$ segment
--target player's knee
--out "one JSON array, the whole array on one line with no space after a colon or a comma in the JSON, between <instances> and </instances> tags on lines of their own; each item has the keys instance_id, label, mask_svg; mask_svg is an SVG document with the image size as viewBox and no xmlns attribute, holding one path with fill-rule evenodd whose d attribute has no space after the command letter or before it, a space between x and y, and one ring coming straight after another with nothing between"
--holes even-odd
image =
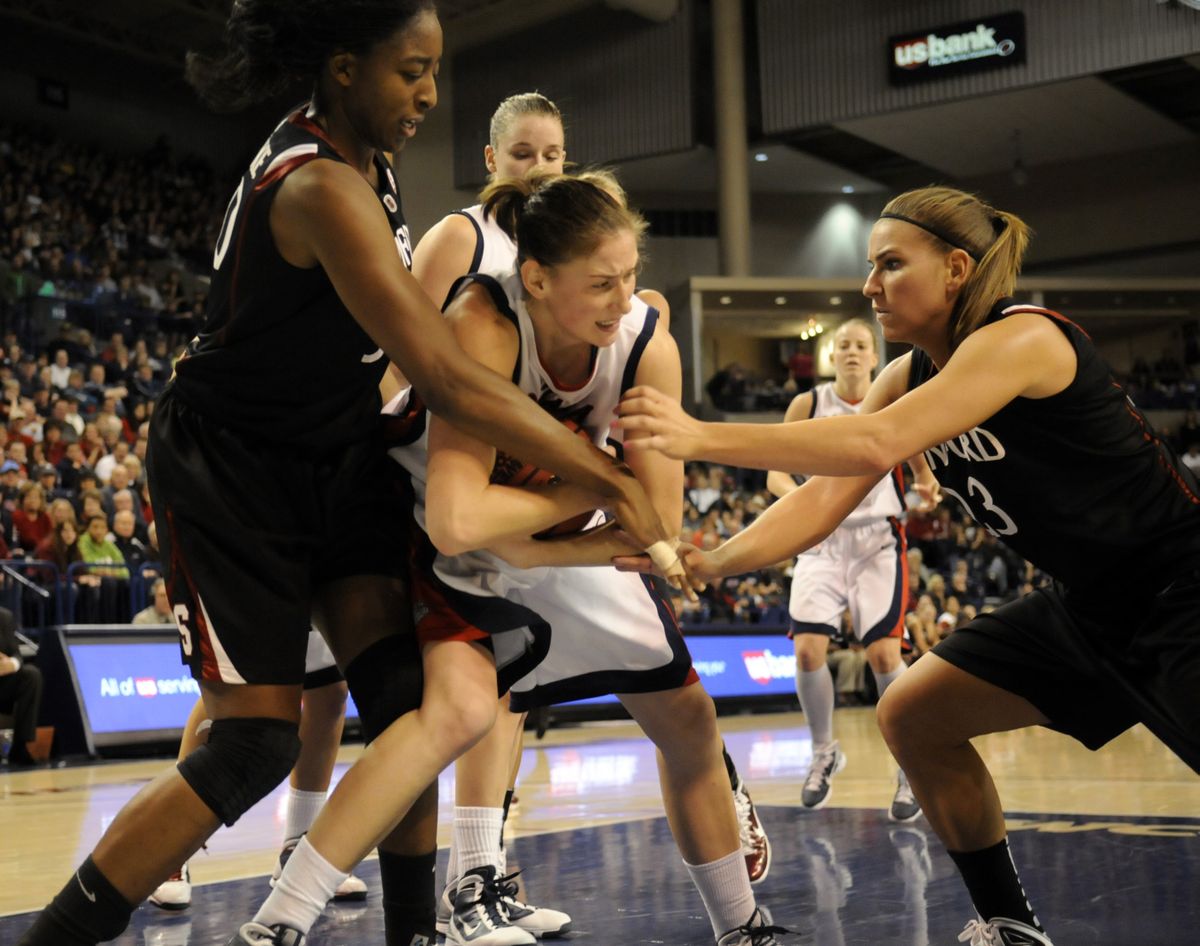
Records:
<instances>
[{"instance_id":1,"label":"player's knee","mask_svg":"<svg viewBox=\"0 0 1200 946\"><path fill-rule=\"evenodd\" d=\"M923 733L930 728L922 723L924 715L921 705L921 695L918 687L910 686L909 674L904 674L889 686L879 701L876 709L877 721L881 732L891 751L897 759L912 752Z\"/></svg>"},{"instance_id":2,"label":"player's knee","mask_svg":"<svg viewBox=\"0 0 1200 946\"><path fill-rule=\"evenodd\" d=\"M423 673L419 651L412 637L398 634L386 637L369 646L348 665L345 675L349 693L353 696L366 742L372 742L397 719L422 705Z\"/></svg>"},{"instance_id":3,"label":"player's knee","mask_svg":"<svg viewBox=\"0 0 1200 946\"><path fill-rule=\"evenodd\" d=\"M825 666L828 648L828 639L820 634L798 634L795 640L795 650L797 662L800 669L805 672L812 672Z\"/></svg>"},{"instance_id":4,"label":"player's knee","mask_svg":"<svg viewBox=\"0 0 1200 946\"><path fill-rule=\"evenodd\" d=\"M433 717L432 724L454 757L460 755L487 735L495 724L499 704L494 689L474 689L461 687L443 694L443 699L427 700L423 710Z\"/></svg>"},{"instance_id":5,"label":"player's knee","mask_svg":"<svg viewBox=\"0 0 1200 946\"><path fill-rule=\"evenodd\" d=\"M300 746L297 723L273 718L228 718L214 721L210 729L207 743L194 751L178 764L179 772L204 803L228 826L233 825L241 815L275 788L286 778L299 756Z\"/></svg>"}]
</instances>

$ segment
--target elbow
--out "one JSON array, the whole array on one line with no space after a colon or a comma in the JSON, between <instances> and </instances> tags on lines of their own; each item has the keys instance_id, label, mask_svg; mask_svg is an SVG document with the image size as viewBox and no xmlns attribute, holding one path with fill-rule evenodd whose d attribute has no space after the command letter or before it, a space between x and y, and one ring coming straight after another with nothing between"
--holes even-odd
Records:
<instances>
[{"instance_id":1,"label":"elbow","mask_svg":"<svg viewBox=\"0 0 1200 946\"><path fill-rule=\"evenodd\" d=\"M430 540L441 554L452 557L480 548L482 544L472 532L470 517L454 512L454 507L461 504L440 503L438 512L434 513L432 504L427 507L426 530Z\"/></svg>"}]
</instances>

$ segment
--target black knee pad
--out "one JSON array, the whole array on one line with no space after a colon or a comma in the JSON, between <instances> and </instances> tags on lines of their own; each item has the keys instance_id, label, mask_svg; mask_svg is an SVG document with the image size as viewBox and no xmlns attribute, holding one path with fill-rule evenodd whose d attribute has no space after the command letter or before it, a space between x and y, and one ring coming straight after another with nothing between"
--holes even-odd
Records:
<instances>
[{"instance_id":1,"label":"black knee pad","mask_svg":"<svg viewBox=\"0 0 1200 946\"><path fill-rule=\"evenodd\" d=\"M419 647L412 635L396 634L381 639L368 647L347 666L345 673L346 681L358 711L365 741L369 744L394 721L406 713L420 706L423 692L423 671Z\"/></svg>"},{"instance_id":2,"label":"black knee pad","mask_svg":"<svg viewBox=\"0 0 1200 946\"><path fill-rule=\"evenodd\" d=\"M213 721L206 743L177 764L179 772L206 805L228 826L232 826L243 813L273 790L287 777L297 760L301 746L296 723L274 718L230 718Z\"/></svg>"}]
</instances>

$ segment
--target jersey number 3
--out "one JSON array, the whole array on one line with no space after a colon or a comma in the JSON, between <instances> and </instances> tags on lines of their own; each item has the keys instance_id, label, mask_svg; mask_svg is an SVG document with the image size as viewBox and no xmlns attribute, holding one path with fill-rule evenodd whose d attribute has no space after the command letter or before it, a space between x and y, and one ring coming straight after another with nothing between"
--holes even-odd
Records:
<instances>
[{"instance_id":1,"label":"jersey number 3","mask_svg":"<svg viewBox=\"0 0 1200 946\"><path fill-rule=\"evenodd\" d=\"M968 513L994 535L1001 536L1015 535L1018 531L1018 526L1004 510L995 504L989 490L973 476L967 479L968 495L982 504L984 515L976 514L969 503L953 489L943 486L941 490L956 499Z\"/></svg>"}]
</instances>

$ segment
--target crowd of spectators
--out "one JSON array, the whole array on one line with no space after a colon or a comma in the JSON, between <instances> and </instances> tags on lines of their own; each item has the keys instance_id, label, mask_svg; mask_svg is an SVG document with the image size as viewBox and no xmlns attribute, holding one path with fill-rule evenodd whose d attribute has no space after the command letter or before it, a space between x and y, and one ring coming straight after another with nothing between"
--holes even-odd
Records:
<instances>
[{"instance_id":1,"label":"crowd of spectators","mask_svg":"<svg viewBox=\"0 0 1200 946\"><path fill-rule=\"evenodd\" d=\"M769 411L784 412L793 398L805 388L790 374L782 381L771 377L761 378L748 371L738 363L730 363L719 370L705 385L705 389L713 405L719 410L732 413Z\"/></svg>"},{"instance_id":2,"label":"crowd of spectators","mask_svg":"<svg viewBox=\"0 0 1200 946\"><path fill-rule=\"evenodd\" d=\"M148 335L162 332L175 341L191 335L191 327L203 309L205 277L229 189L200 158L175 158L164 139L143 154L118 156L23 126L0 124L0 207L4 216L0 236L0 297L10 326L29 318L39 299L55 299L70 307L72 320L106 336L111 328L129 328Z\"/></svg>"}]
</instances>

